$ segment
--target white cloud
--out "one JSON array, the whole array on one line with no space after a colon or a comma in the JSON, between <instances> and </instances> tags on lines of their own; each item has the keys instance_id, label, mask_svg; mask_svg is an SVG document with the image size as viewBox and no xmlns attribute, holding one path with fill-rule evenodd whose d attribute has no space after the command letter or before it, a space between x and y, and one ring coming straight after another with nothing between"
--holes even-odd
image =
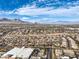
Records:
<instances>
[{"instance_id":1,"label":"white cloud","mask_svg":"<svg viewBox=\"0 0 79 59\"><path fill-rule=\"evenodd\" d=\"M77 21L75 20L79 21L79 6L74 7L70 7L69 9L64 8L60 8L56 9L50 8L46 7L48 8L37 8L34 6L30 6L32 7L28 6L20 8L15 11L15 14L21 15L32 16L27 18L28 17L21 18L25 20L26 18L26 22L28 19L28 21L33 22L46 22L44 23L49 22L50 23L51 22L59 20L64 20ZM42 17L38 15L44 15ZM32 17L36 17L34 18L32 20ZM49 16L46 16L47 15Z\"/></svg>"},{"instance_id":2,"label":"white cloud","mask_svg":"<svg viewBox=\"0 0 79 59\"><path fill-rule=\"evenodd\" d=\"M24 21L29 20L31 18L25 17L21 17L20 19Z\"/></svg>"},{"instance_id":3,"label":"white cloud","mask_svg":"<svg viewBox=\"0 0 79 59\"><path fill-rule=\"evenodd\" d=\"M63 20L63 17L65 21L67 19L67 20L73 20L74 21L74 20L79 20L79 6L76 6L76 7L70 7L69 9L66 9L66 8L58 8L58 9L54 9L50 7L50 8L49 7L46 7L46 8L36 8L36 6L35 5L32 5L32 6L24 6L21 8L12 11L7 11L5 12L5 11L0 11L0 14L16 14L22 16L22 17L20 17L22 20L30 21L30 22L51 22L53 20L53 21L57 21L57 20ZM40 16L39 15L43 15L43 17ZM22 15L26 15L26 16L22 16ZM30 17L26 17L26 16L30 16ZM58 17L60 17L59 19ZM45 16L48 15L48 16ZM65 17L65 18L64 17ZM66 18L67 17L67 18ZM69 18L68 18L69 17ZM33 18L33 19L32 19Z\"/></svg>"},{"instance_id":4,"label":"white cloud","mask_svg":"<svg viewBox=\"0 0 79 59\"><path fill-rule=\"evenodd\" d=\"M33 7L29 7L25 6L27 7L23 7L16 10L15 14L24 15L34 16L41 15L46 15L59 16L74 16L72 15L77 16L79 16L79 6L74 7L70 7L69 9L62 8L56 9L46 7L48 8L36 8L32 6Z\"/></svg>"},{"instance_id":5,"label":"white cloud","mask_svg":"<svg viewBox=\"0 0 79 59\"><path fill-rule=\"evenodd\" d=\"M34 16L32 17L36 16L35 17L37 16L38 18L38 15L45 15L56 16L60 16L73 17L74 16L75 17L79 16L79 6L73 7L68 8L70 9L62 8L54 9L50 7L49 9L49 7L45 8L36 8L36 6L34 5L30 6L24 6L21 8L11 11L0 11L0 14L12 14L23 15Z\"/></svg>"},{"instance_id":6,"label":"white cloud","mask_svg":"<svg viewBox=\"0 0 79 59\"><path fill-rule=\"evenodd\" d=\"M13 11L2 11L1 9L0 14L13 14L14 13L14 9Z\"/></svg>"},{"instance_id":7,"label":"white cloud","mask_svg":"<svg viewBox=\"0 0 79 59\"><path fill-rule=\"evenodd\" d=\"M34 15L38 15L45 14L46 10L47 12L49 8L37 8L33 7L35 8L31 7L23 7L18 9L17 9L15 13L17 14L24 15L30 15L30 16Z\"/></svg>"}]
</instances>

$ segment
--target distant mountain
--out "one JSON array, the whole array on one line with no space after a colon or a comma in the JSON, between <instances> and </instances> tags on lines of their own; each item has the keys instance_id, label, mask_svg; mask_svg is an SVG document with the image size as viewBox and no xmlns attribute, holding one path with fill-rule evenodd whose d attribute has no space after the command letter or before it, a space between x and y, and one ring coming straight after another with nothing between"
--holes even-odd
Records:
<instances>
[{"instance_id":1,"label":"distant mountain","mask_svg":"<svg viewBox=\"0 0 79 59\"><path fill-rule=\"evenodd\" d=\"M64 23L68 23L72 21L55 21L57 22Z\"/></svg>"},{"instance_id":2,"label":"distant mountain","mask_svg":"<svg viewBox=\"0 0 79 59\"><path fill-rule=\"evenodd\" d=\"M0 18L0 21L11 21L11 20L6 18L2 18L1 20Z\"/></svg>"},{"instance_id":3,"label":"distant mountain","mask_svg":"<svg viewBox=\"0 0 79 59\"><path fill-rule=\"evenodd\" d=\"M2 18L1 20L0 18L0 23L15 23L19 24L17 23L28 24L32 24L32 23L27 21L23 21L19 19L14 19Z\"/></svg>"},{"instance_id":4,"label":"distant mountain","mask_svg":"<svg viewBox=\"0 0 79 59\"><path fill-rule=\"evenodd\" d=\"M57 21L55 22L53 23L55 24L79 24L79 21Z\"/></svg>"},{"instance_id":5,"label":"distant mountain","mask_svg":"<svg viewBox=\"0 0 79 59\"><path fill-rule=\"evenodd\" d=\"M34 23L26 21L23 21L19 19L12 19L2 18L1 20L0 18L0 23L11 23L15 24L13 23L20 24L79 24L79 21L65 21L63 20L64 21L59 21L49 22L51 21L41 23L37 22Z\"/></svg>"},{"instance_id":6,"label":"distant mountain","mask_svg":"<svg viewBox=\"0 0 79 59\"><path fill-rule=\"evenodd\" d=\"M60 21L45 21L39 23L41 24L79 24L79 21L68 21L62 20Z\"/></svg>"}]
</instances>

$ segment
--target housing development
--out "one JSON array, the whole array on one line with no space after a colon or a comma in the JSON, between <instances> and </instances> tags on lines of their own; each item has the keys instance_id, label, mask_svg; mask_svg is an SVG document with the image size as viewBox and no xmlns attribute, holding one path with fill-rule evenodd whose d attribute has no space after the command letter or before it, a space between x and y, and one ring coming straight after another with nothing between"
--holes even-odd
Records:
<instances>
[{"instance_id":1,"label":"housing development","mask_svg":"<svg viewBox=\"0 0 79 59\"><path fill-rule=\"evenodd\" d=\"M0 59L79 59L79 24L68 24L70 25L64 24L65 25L61 24L45 24L31 23L27 22L27 23L19 21L1 21L0 26Z\"/></svg>"}]
</instances>

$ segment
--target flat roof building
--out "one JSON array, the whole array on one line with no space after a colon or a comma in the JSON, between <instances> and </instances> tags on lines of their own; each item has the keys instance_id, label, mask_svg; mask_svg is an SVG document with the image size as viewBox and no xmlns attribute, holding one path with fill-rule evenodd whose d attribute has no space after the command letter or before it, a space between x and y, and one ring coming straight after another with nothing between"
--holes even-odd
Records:
<instances>
[{"instance_id":1,"label":"flat roof building","mask_svg":"<svg viewBox=\"0 0 79 59\"><path fill-rule=\"evenodd\" d=\"M70 57L68 56L61 56L60 59L70 59Z\"/></svg>"},{"instance_id":2,"label":"flat roof building","mask_svg":"<svg viewBox=\"0 0 79 59\"><path fill-rule=\"evenodd\" d=\"M14 48L3 55L0 57L5 58L9 58L13 59L17 58L28 59L29 59L31 55L34 50L34 48L25 48L23 47L21 48L16 47Z\"/></svg>"}]
</instances>

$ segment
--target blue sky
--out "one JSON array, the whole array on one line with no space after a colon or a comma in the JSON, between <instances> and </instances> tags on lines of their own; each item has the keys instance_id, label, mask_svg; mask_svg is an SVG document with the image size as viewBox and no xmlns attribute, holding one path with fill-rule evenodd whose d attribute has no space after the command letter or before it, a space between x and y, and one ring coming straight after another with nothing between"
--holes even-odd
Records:
<instances>
[{"instance_id":1,"label":"blue sky","mask_svg":"<svg viewBox=\"0 0 79 59\"><path fill-rule=\"evenodd\" d=\"M15 18L20 19L25 21L36 22L44 23L48 23L56 21L79 21L79 0L0 0L0 18L5 18L3 17L8 18L13 18L14 19Z\"/></svg>"}]
</instances>

